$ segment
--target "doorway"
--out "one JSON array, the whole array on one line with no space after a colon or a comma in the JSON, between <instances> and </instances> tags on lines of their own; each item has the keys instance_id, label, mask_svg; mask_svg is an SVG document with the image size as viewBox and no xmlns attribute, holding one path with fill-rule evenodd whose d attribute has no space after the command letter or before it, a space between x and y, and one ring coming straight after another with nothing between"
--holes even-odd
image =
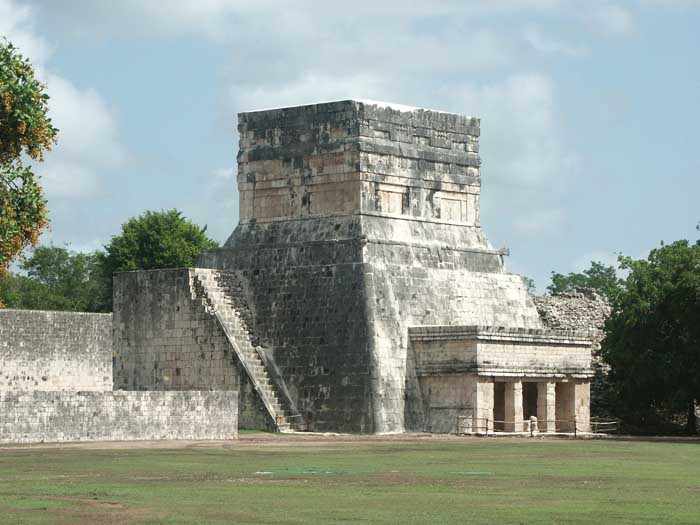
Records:
<instances>
[{"instance_id":1,"label":"doorway","mask_svg":"<svg viewBox=\"0 0 700 525\"><path fill-rule=\"evenodd\" d=\"M494 382L494 431L498 431L503 432L505 429L504 423L505 411L505 382Z\"/></svg>"},{"instance_id":2,"label":"doorway","mask_svg":"<svg viewBox=\"0 0 700 525\"><path fill-rule=\"evenodd\" d=\"M537 406L538 390L536 382L523 382L522 385L523 409L523 415L524 421L528 421L531 416L537 416Z\"/></svg>"}]
</instances>

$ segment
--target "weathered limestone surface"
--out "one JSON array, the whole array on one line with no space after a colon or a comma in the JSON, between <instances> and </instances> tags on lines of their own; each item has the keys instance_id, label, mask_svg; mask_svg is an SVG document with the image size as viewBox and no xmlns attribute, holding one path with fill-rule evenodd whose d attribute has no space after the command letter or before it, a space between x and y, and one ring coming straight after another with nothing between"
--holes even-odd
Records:
<instances>
[{"instance_id":1,"label":"weathered limestone surface","mask_svg":"<svg viewBox=\"0 0 700 525\"><path fill-rule=\"evenodd\" d=\"M112 314L102 314L17 310L0 310L0 390L74 390L112 390Z\"/></svg>"},{"instance_id":2,"label":"weathered limestone surface","mask_svg":"<svg viewBox=\"0 0 700 525\"><path fill-rule=\"evenodd\" d=\"M195 288L195 269L173 269L121 273L114 276L114 388L126 390L239 390L240 411L239 416L241 427L267 429L273 426L246 374L240 367L234 351L222 327Z\"/></svg>"},{"instance_id":3,"label":"weathered limestone surface","mask_svg":"<svg viewBox=\"0 0 700 525\"><path fill-rule=\"evenodd\" d=\"M177 439L234 439L237 435L237 392L227 391L133 392L5 391L0 391L0 443L24 443L78 441Z\"/></svg>"},{"instance_id":4,"label":"weathered limestone surface","mask_svg":"<svg viewBox=\"0 0 700 525\"><path fill-rule=\"evenodd\" d=\"M408 326L461 324L543 328L522 278L504 272L503 252L493 249L481 229L479 218L480 162L478 154L479 119L425 110L397 110L385 105L355 100L313 105L239 114L240 150L238 161L238 184L241 197L240 223L223 248L202 253L196 265L236 272L246 288L255 319L255 331L268 348L290 391L311 429L369 432L390 432L425 428L423 405L408 340Z\"/></svg>"}]
</instances>

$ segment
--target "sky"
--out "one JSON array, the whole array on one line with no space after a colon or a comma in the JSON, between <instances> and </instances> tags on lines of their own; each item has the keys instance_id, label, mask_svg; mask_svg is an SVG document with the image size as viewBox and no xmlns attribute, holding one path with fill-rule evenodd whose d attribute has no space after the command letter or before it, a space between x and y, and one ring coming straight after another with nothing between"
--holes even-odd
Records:
<instances>
[{"instance_id":1,"label":"sky","mask_svg":"<svg viewBox=\"0 0 700 525\"><path fill-rule=\"evenodd\" d=\"M236 188L237 113L256 109L352 98L381 100L481 117L482 225L494 247L509 247L508 270L533 278L542 293L553 270L562 273L585 270L593 260L614 264L618 253L640 258L660 243L699 237L695 227L700 220L700 0L501 0L387 1L147 0L0 0L0 32L31 59L49 90L51 118L60 131L57 144L38 168L47 196L51 225L40 241L81 251L101 249L129 218L150 210L177 208L222 244L238 223L238 196Z\"/></svg>"}]
</instances>

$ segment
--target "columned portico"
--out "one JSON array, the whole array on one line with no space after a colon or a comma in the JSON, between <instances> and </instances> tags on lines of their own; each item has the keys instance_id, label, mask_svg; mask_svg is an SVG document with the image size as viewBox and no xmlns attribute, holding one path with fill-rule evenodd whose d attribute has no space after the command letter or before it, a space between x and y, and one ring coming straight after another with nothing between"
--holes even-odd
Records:
<instances>
[{"instance_id":1,"label":"columned portico","mask_svg":"<svg viewBox=\"0 0 700 525\"><path fill-rule=\"evenodd\" d=\"M584 335L573 332L530 329L511 329L500 327L462 326L426 326L411 328L409 332L415 353L416 371L421 388L425 410L426 427L432 431L439 428L482 434L489 434L495 431L522 433L531 427L524 422L533 416L537 417L537 432L589 432L589 382L592 375L590 341ZM455 410L445 410L448 405Z\"/></svg>"}]
</instances>

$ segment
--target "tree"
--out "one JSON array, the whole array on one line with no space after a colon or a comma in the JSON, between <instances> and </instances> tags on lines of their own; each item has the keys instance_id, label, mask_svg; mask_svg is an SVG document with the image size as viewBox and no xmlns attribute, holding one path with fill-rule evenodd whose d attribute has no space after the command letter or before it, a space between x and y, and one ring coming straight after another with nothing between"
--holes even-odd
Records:
<instances>
[{"instance_id":1,"label":"tree","mask_svg":"<svg viewBox=\"0 0 700 525\"><path fill-rule=\"evenodd\" d=\"M15 47L5 39L0 44L0 275L6 272L10 261L30 245L36 245L41 232L48 224L46 204L38 179L30 166L25 165L24 157L37 161L43 160L43 155L55 142L57 131L48 115L48 96L45 92L45 86L36 79L31 63L19 53Z\"/></svg>"},{"instance_id":2,"label":"tree","mask_svg":"<svg viewBox=\"0 0 700 525\"><path fill-rule=\"evenodd\" d=\"M529 295L533 295L535 294L537 289L536 286L535 280L529 277L525 276L523 278L525 282L527 289L527 291Z\"/></svg>"},{"instance_id":3,"label":"tree","mask_svg":"<svg viewBox=\"0 0 700 525\"><path fill-rule=\"evenodd\" d=\"M687 412L687 429L694 434L697 430L695 406L700 396L700 243L692 245L685 239L652 250L646 260L634 260L628 257L619 257L621 267L630 271L620 293L613 299L613 314L606 324L606 337L603 344L602 355L611 368L610 376L626 414L631 419L643 422L656 411L667 409Z\"/></svg>"},{"instance_id":4,"label":"tree","mask_svg":"<svg viewBox=\"0 0 700 525\"><path fill-rule=\"evenodd\" d=\"M104 275L108 281L109 303L111 307L111 280L114 272L184 267L192 266L197 255L203 251L217 246L216 242L206 236L206 227L200 227L184 218L180 212L174 209L160 212L148 211L136 218L132 218L122 225L122 232L111 240L105 247L106 252L101 260Z\"/></svg>"},{"instance_id":5,"label":"tree","mask_svg":"<svg viewBox=\"0 0 700 525\"><path fill-rule=\"evenodd\" d=\"M617 277L615 266L608 266L598 262L592 261L590 267L581 273L570 273L566 275L552 271L551 282L547 289L551 295L558 295L575 292L577 288L592 288L611 299L614 297L619 290L623 281Z\"/></svg>"},{"instance_id":6,"label":"tree","mask_svg":"<svg viewBox=\"0 0 700 525\"><path fill-rule=\"evenodd\" d=\"M100 264L100 256L96 253L76 253L60 247L38 247L30 257L20 265L27 275L18 275L8 274L0 279L0 298L8 307L50 310L83 311L93 312L106 311L109 305L105 300L107 294Z\"/></svg>"}]
</instances>

